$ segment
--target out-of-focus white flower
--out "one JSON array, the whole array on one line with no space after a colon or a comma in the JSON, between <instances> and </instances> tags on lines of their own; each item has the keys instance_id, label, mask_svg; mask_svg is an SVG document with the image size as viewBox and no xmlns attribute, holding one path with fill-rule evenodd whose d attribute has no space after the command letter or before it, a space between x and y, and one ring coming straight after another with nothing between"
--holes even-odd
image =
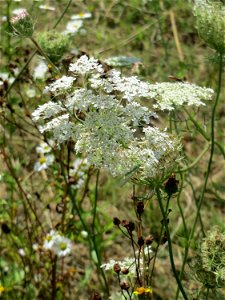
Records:
<instances>
[{"instance_id":1,"label":"out-of-focus white flower","mask_svg":"<svg viewBox=\"0 0 225 300\"><path fill-rule=\"evenodd\" d=\"M39 8L43 10L54 11L55 11L55 7L47 5L40 5Z\"/></svg>"},{"instance_id":2,"label":"out-of-focus white flower","mask_svg":"<svg viewBox=\"0 0 225 300\"><path fill-rule=\"evenodd\" d=\"M35 252L36 251L39 249L39 245L36 243L35 242L32 246L32 248Z\"/></svg>"},{"instance_id":3,"label":"out-of-focus white flower","mask_svg":"<svg viewBox=\"0 0 225 300\"><path fill-rule=\"evenodd\" d=\"M121 56L116 56L114 57L110 57L104 60L105 63L110 66L115 67L127 67L133 65L135 63L141 62L141 60L135 57Z\"/></svg>"},{"instance_id":4,"label":"out-of-focus white flower","mask_svg":"<svg viewBox=\"0 0 225 300\"><path fill-rule=\"evenodd\" d=\"M43 247L45 250L49 250L59 257L64 257L69 254L70 254L72 245L71 240L61 235L57 232L53 230L51 230L49 234L46 237L44 242Z\"/></svg>"},{"instance_id":5,"label":"out-of-focus white flower","mask_svg":"<svg viewBox=\"0 0 225 300\"><path fill-rule=\"evenodd\" d=\"M177 82L173 83L167 82L151 84L151 90L156 93L155 97L157 103L153 107L163 110L168 110L170 111L183 105L194 106L206 105L200 100L211 100L213 96L214 92L212 89L198 86L197 85L185 82Z\"/></svg>"},{"instance_id":6,"label":"out-of-focus white flower","mask_svg":"<svg viewBox=\"0 0 225 300\"><path fill-rule=\"evenodd\" d=\"M84 13L78 13L80 14L71 15L71 19L74 20L88 19L92 17L92 14L88 12Z\"/></svg>"},{"instance_id":7,"label":"out-of-focus white flower","mask_svg":"<svg viewBox=\"0 0 225 300\"><path fill-rule=\"evenodd\" d=\"M10 77L10 74L8 73L0 73L0 86L1 84L2 86L4 81L8 81L10 85L11 84L12 84L15 79L16 78Z\"/></svg>"},{"instance_id":8,"label":"out-of-focus white flower","mask_svg":"<svg viewBox=\"0 0 225 300\"><path fill-rule=\"evenodd\" d=\"M56 81L45 88L47 92L48 91L51 92L55 95L59 95L66 92L67 91L72 87L73 83L76 79L75 77L67 76L62 76L62 77L56 80Z\"/></svg>"},{"instance_id":9,"label":"out-of-focus white flower","mask_svg":"<svg viewBox=\"0 0 225 300\"><path fill-rule=\"evenodd\" d=\"M54 155L47 155L45 156L41 156L35 164L34 167L34 171L39 172L48 168L54 161Z\"/></svg>"},{"instance_id":10,"label":"out-of-focus white flower","mask_svg":"<svg viewBox=\"0 0 225 300\"><path fill-rule=\"evenodd\" d=\"M49 143L50 144L48 144L44 142L40 144L40 145L36 147L36 152L42 154L48 153L51 152L52 148L51 147L53 143L54 142L50 140Z\"/></svg>"},{"instance_id":11,"label":"out-of-focus white flower","mask_svg":"<svg viewBox=\"0 0 225 300\"><path fill-rule=\"evenodd\" d=\"M35 80L40 79L42 80L45 79L46 74L48 70L48 66L47 65L44 61L40 61L38 65L35 67L33 76Z\"/></svg>"},{"instance_id":12,"label":"out-of-focus white flower","mask_svg":"<svg viewBox=\"0 0 225 300\"><path fill-rule=\"evenodd\" d=\"M17 8L13 10L12 9L12 14L15 15L19 15L25 11L27 10L24 8Z\"/></svg>"},{"instance_id":13,"label":"out-of-focus white flower","mask_svg":"<svg viewBox=\"0 0 225 300\"><path fill-rule=\"evenodd\" d=\"M63 31L63 34L76 34L80 29L83 25L83 21L81 20L73 20L71 21L70 21L67 23L65 31Z\"/></svg>"},{"instance_id":14,"label":"out-of-focus white flower","mask_svg":"<svg viewBox=\"0 0 225 300\"><path fill-rule=\"evenodd\" d=\"M94 73L92 72L103 73L104 71L102 66L97 60L92 57L89 58L87 55L83 55L78 59L76 63L70 64L70 66L69 71L74 72L72 73L84 75L88 73Z\"/></svg>"},{"instance_id":15,"label":"out-of-focus white flower","mask_svg":"<svg viewBox=\"0 0 225 300\"><path fill-rule=\"evenodd\" d=\"M123 269L128 269L130 275L135 275L136 273L136 269L135 258L131 258L126 257L123 261L117 261L113 259L112 259L107 263L101 265L101 269L102 268L106 271L113 271L114 266L115 264L119 264L120 268Z\"/></svg>"},{"instance_id":16,"label":"out-of-focus white flower","mask_svg":"<svg viewBox=\"0 0 225 300\"><path fill-rule=\"evenodd\" d=\"M23 257L26 255L26 254L23 248L20 248L18 251L19 255Z\"/></svg>"},{"instance_id":17,"label":"out-of-focus white flower","mask_svg":"<svg viewBox=\"0 0 225 300\"><path fill-rule=\"evenodd\" d=\"M81 235L85 240L88 236L88 232L83 230L82 232L81 230Z\"/></svg>"},{"instance_id":18,"label":"out-of-focus white flower","mask_svg":"<svg viewBox=\"0 0 225 300\"><path fill-rule=\"evenodd\" d=\"M26 95L30 98L34 98L36 96L36 92L35 89L31 89L31 88L27 90L26 91Z\"/></svg>"}]
</instances>

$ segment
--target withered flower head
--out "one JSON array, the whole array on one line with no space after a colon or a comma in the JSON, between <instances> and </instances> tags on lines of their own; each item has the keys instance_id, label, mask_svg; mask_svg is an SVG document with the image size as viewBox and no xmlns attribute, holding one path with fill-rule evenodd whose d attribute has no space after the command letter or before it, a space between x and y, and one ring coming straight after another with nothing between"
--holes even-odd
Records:
<instances>
[{"instance_id":1,"label":"withered flower head","mask_svg":"<svg viewBox=\"0 0 225 300\"><path fill-rule=\"evenodd\" d=\"M121 270L121 268L119 264L117 263L115 264L114 264L113 268L116 273L119 274Z\"/></svg>"},{"instance_id":2,"label":"withered flower head","mask_svg":"<svg viewBox=\"0 0 225 300\"><path fill-rule=\"evenodd\" d=\"M129 283L125 282L122 282L120 285L122 290L128 290L130 287Z\"/></svg>"},{"instance_id":3,"label":"withered flower head","mask_svg":"<svg viewBox=\"0 0 225 300\"><path fill-rule=\"evenodd\" d=\"M164 185L166 193L167 193L169 197L174 194L178 191L178 186L179 182L180 181L176 180L176 177L175 174L171 175Z\"/></svg>"},{"instance_id":4,"label":"withered flower head","mask_svg":"<svg viewBox=\"0 0 225 300\"><path fill-rule=\"evenodd\" d=\"M143 201L138 201L137 203L136 210L138 215L141 216L144 211L144 205Z\"/></svg>"},{"instance_id":5,"label":"withered flower head","mask_svg":"<svg viewBox=\"0 0 225 300\"><path fill-rule=\"evenodd\" d=\"M121 222L119 218L115 217L113 218L113 222L115 226L119 226Z\"/></svg>"},{"instance_id":6,"label":"withered flower head","mask_svg":"<svg viewBox=\"0 0 225 300\"><path fill-rule=\"evenodd\" d=\"M154 242L154 237L151 235L147 236L145 239L145 243L147 246L152 244L153 240Z\"/></svg>"}]
</instances>

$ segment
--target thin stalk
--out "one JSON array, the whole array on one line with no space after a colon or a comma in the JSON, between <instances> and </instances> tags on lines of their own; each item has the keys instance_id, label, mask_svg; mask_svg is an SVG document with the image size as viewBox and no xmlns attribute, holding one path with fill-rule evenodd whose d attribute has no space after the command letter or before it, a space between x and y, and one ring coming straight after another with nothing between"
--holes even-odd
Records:
<instances>
[{"instance_id":1,"label":"thin stalk","mask_svg":"<svg viewBox=\"0 0 225 300\"><path fill-rule=\"evenodd\" d=\"M181 184L179 192L177 198L177 204L179 208L180 214L181 215L184 229L185 236L188 241L188 231L185 219L185 216L184 216L180 201L181 192L183 189L183 182L184 182L182 173L180 173L181 180ZM188 243L185 243L185 246L184 257L182 265L179 276L179 277L182 282L182 279L186 262L186 260L188 252ZM177 286L176 296L175 300L178 300L180 290Z\"/></svg>"},{"instance_id":2,"label":"thin stalk","mask_svg":"<svg viewBox=\"0 0 225 300\"><path fill-rule=\"evenodd\" d=\"M33 42L37 49L43 57L45 57L49 64L54 68L57 73L59 73L59 70L58 69L51 60L48 56L41 48L36 40L32 37L30 37L30 40Z\"/></svg>"},{"instance_id":3,"label":"thin stalk","mask_svg":"<svg viewBox=\"0 0 225 300\"><path fill-rule=\"evenodd\" d=\"M181 292L185 300L188 300L188 298L185 292L182 284L175 267L174 258L173 254L172 243L170 235L169 227L167 221L167 216L164 210L164 209L160 192L160 190L157 186L156 191L156 192L160 208L164 221L164 226L165 226L168 243L169 253L171 265L172 270L174 274L176 281Z\"/></svg>"},{"instance_id":4,"label":"thin stalk","mask_svg":"<svg viewBox=\"0 0 225 300\"><path fill-rule=\"evenodd\" d=\"M94 203L93 210L93 214L92 229L93 235L95 235L95 231L96 219L97 206L98 196L98 186L99 182L100 170L97 170L96 181L95 190Z\"/></svg>"},{"instance_id":5,"label":"thin stalk","mask_svg":"<svg viewBox=\"0 0 225 300\"><path fill-rule=\"evenodd\" d=\"M159 241L156 248L154 257L153 262L150 278L149 282L150 282L149 284L151 285L152 280L155 267L156 260L160 244L163 232L164 225L164 221L161 226L160 234L159 237ZM166 205L166 211L165 209L166 214L167 216L167 214L169 203L170 198L168 197Z\"/></svg>"},{"instance_id":6,"label":"thin stalk","mask_svg":"<svg viewBox=\"0 0 225 300\"><path fill-rule=\"evenodd\" d=\"M211 148L209 160L207 170L205 177L205 180L201 195L199 201L196 215L192 229L190 236L189 243L193 237L197 223L199 217L200 211L203 201L207 185L211 169L213 158L215 146L215 125L216 109L218 105L219 101L221 88L222 82L223 59L223 55L221 53L220 55L219 69L218 80L218 84L217 93L215 101L212 112L211 123Z\"/></svg>"},{"instance_id":7,"label":"thin stalk","mask_svg":"<svg viewBox=\"0 0 225 300\"><path fill-rule=\"evenodd\" d=\"M51 300L55 300L56 298L56 273L57 261L57 257L56 255L53 259L52 266L52 272L51 285L52 289L51 294Z\"/></svg>"},{"instance_id":8,"label":"thin stalk","mask_svg":"<svg viewBox=\"0 0 225 300\"><path fill-rule=\"evenodd\" d=\"M185 107L183 107L184 111L185 111L189 118L195 126L201 135L208 141L210 141L210 138L204 130L199 124L192 116ZM219 142L215 141L214 140L214 144L218 147L224 158L225 158L225 151L222 146L221 146ZM215 103L217 107L216 100L214 105L215 107ZM222 78L222 72L221 74L221 80ZM211 120L212 122L212 119Z\"/></svg>"},{"instance_id":9,"label":"thin stalk","mask_svg":"<svg viewBox=\"0 0 225 300\"><path fill-rule=\"evenodd\" d=\"M207 143L207 144L203 150L195 160L189 165L185 168L181 169L180 168L178 172L180 173L181 172L185 172L191 169L196 165L198 164L198 163L208 150L211 144L212 143Z\"/></svg>"}]
</instances>

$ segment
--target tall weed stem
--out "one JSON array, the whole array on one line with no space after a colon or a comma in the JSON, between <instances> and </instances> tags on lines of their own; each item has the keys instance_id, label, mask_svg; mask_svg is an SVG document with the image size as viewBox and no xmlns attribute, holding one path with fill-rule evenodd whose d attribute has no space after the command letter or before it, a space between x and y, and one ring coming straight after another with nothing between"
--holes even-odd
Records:
<instances>
[{"instance_id":1,"label":"tall weed stem","mask_svg":"<svg viewBox=\"0 0 225 300\"><path fill-rule=\"evenodd\" d=\"M181 292L185 300L188 300L188 298L185 292L180 279L176 270L175 264L174 261L173 251L172 247L172 243L170 235L169 227L167 221L167 216L163 206L162 198L161 196L160 189L158 186L156 189L156 193L160 208L163 217L163 221L166 231L167 238L168 242L169 253L171 265L172 270L174 274L176 281Z\"/></svg>"}]
</instances>

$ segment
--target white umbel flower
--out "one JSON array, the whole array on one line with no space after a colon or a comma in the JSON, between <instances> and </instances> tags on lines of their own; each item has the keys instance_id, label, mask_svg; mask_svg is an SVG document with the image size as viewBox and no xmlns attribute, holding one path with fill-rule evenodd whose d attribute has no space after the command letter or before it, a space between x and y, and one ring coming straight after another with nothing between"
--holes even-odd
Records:
<instances>
[{"instance_id":1,"label":"white umbel flower","mask_svg":"<svg viewBox=\"0 0 225 300\"><path fill-rule=\"evenodd\" d=\"M104 71L102 65L98 63L98 61L92 57L89 58L87 55L83 55L78 59L76 63L70 64L70 66L69 71L70 71L76 74L84 75L90 73L103 73Z\"/></svg>"},{"instance_id":2,"label":"white umbel flower","mask_svg":"<svg viewBox=\"0 0 225 300\"><path fill-rule=\"evenodd\" d=\"M151 84L151 90L156 93L155 99L157 103L153 107L163 110L167 110L171 111L185 104L189 106L195 106L206 105L201 100L211 100L213 96L214 92L212 89L198 86L197 85L185 82L177 82L175 83L166 82L162 83Z\"/></svg>"},{"instance_id":3,"label":"white umbel flower","mask_svg":"<svg viewBox=\"0 0 225 300\"><path fill-rule=\"evenodd\" d=\"M45 90L50 92L54 94L55 95L59 95L64 93L71 89L73 83L76 79L75 77L67 76L62 76L62 77L58 79L53 83L46 87Z\"/></svg>"},{"instance_id":4,"label":"white umbel flower","mask_svg":"<svg viewBox=\"0 0 225 300\"><path fill-rule=\"evenodd\" d=\"M69 116L68 114L64 114L64 115L57 117L53 119L44 125L39 127L40 132L42 133L48 131L52 131L53 133L53 137L60 145L62 142L70 140L74 135L75 129L75 124L70 122L69 120Z\"/></svg>"},{"instance_id":5,"label":"white umbel flower","mask_svg":"<svg viewBox=\"0 0 225 300\"><path fill-rule=\"evenodd\" d=\"M66 109L64 109L58 104L54 102L50 101L38 107L32 114L32 118L35 122L41 119L47 119L53 116L54 116L60 112L64 111Z\"/></svg>"}]
</instances>

